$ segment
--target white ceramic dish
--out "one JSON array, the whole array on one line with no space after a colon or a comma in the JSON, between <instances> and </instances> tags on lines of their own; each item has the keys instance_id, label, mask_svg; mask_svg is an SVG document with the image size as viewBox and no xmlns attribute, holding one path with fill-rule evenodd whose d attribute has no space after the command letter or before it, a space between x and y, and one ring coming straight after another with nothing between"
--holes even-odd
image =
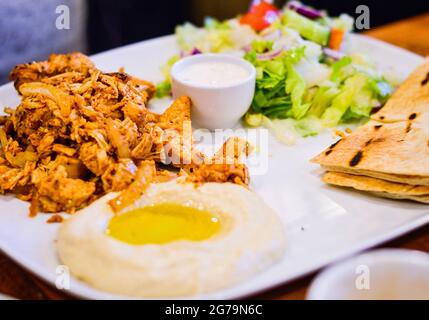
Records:
<instances>
[{"instance_id":1,"label":"white ceramic dish","mask_svg":"<svg viewBox=\"0 0 429 320\"><path fill-rule=\"evenodd\" d=\"M9 296L2 294L0 294L0 300L15 300L15 299Z\"/></svg>"},{"instance_id":2,"label":"white ceramic dish","mask_svg":"<svg viewBox=\"0 0 429 320\"><path fill-rule=\"evenodd\" d=\"M288 247L281 262L253 279L234 287L193 298L229 299L248 296L307 274L337 260L401 235L429 222L429 206L405 201L395 201L373 197L365 194L327 186L320 179L321 170L316 165L309 163L309 159L333 142L331 131L316 137L301 140L296 146L289 147L279 143L270 136L268 148L269 157L265 167L267 171L262 175L253 170L251 188L262 197L279 215L283 221L288 240ZM16 261L46 281L55 284L58 276L56 272L59 263L55 249L55 240L58 224L46 224L47 216L41 214L31 220L27 215L28 203L4 195L0 199L1 210L0 217L0 248ZM106 71L114 71L123 66L127 72L155 82L163 79L159 69L178 49L173 35L135 44L93 56L93 58L99 68ZM402 79L423 60L420 56L381 42L362 36L357 35L352 37L352 46L362 52L367 52L385 71L395 71ZM82 297L95 299L126 298L95 290L72 277L69 293ZM0 106L16 106L20 101L11 83L0 87ZM167 101L157 103L156 108L162 109Z\"/></svg>"},{"instance_id":3,"label":"white ceramic dish","mask_svg":"<svg viewBox=\"0 0 429 320\"><path fill-rule=\"evenodd\" d=\"M210 130L231 128L237 124L242 116L246 113L252 101L255 90L256 71L254 66L243 59L223 54L201 54L193 56L187 57L179 61L172 67L171 71L173 98L185 95L190 97L193 103L192 114L192 120L197 127L206 128ZM247 71L247 76L243 79L237 82L227 85L222 85L210 86L199 83L194 83L183 81L180 76L181 72L191 65L207 62L220 62L234 64L242 68Z\"/></svg>"},{"instance_id":4,"label":"white ceramic dish","mask_svg":"<svg viewBox=\"0 0 429 320\"><path fill-rule=\"evenodd\" d=\"M308 299L315 300L372 300L376 299L389 300L399 300L410 299L429 300L429 254L421 252L409 250L391 249L383 249L363 254L340 263L328 268L318 275L312 284L309 291Z\"/></svg>"}]
</instances>

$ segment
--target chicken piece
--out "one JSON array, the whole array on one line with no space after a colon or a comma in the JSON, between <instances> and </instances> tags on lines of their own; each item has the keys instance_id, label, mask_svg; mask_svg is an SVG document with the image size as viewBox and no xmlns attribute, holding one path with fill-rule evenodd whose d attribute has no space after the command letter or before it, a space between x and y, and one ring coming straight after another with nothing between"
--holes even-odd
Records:
<instances>
[{"instance_id":1,"label":"chicken piece","mask_svg":"<svg viewBox=\"0 0 429 320\"><path fill-rule=\"evenodd\" d=\"M84 81L82 85L73 89L74 93L82 94L82 96L92 107L96 111L100 112L106 117L123 119L124 115L121 111L128 103L133 103L146 109L146 104L151 95L152 84L148 85L148 82L144 82L145 86L140 84L143 80L136 79L124 73L114 73L106 74L98 72L93 72L91 77Z\"/></svg>"},{"instance_id":2,"label":"chicken piece","mask_svg":"<svg viewBox=\"0 0 429 320\"><path fill-rule=\"evenodd\" d=\"M55 141L56 135L54 132L51 131L46 134L43 137L37 147L37 152L42 155L45 154L49 154L52 149L54 141Z\"/></svg>"},{"instance_id":3,"label":"chicken piece","mask_svg":"<svg viewBox=\"0 0 429 320\"><path fill-rule=\"evenodd\" d=\"M101 148L96 142L87 142L82 144L79 150L79 158L82 162L91 172L97 176L101 176L107 169L113 161L108 155L106 150Z\"/></svg>"},{"instance_id":4,"label":"chicken piece","mask_svg":"<svg viewBox=\"0 0 429 320\"><path fill-rule=\"evenodd\" d=\"M135 176L137 169L133 161L129 159L121 159L115 163L111 163L104 173L102 174L101 179L103 184L103 188L106 192L111 191L120 191L124 189L134 181Z\"/></svg>"},{"instance_id":5,"label":"chicken piece","mask_svg":"<svg viewBox=\"0 0 429 320\"><path fill-rule=\"evenodd\" d=\"M23 170L16 168L11 168L7 166L1 165L0 168L0 189L3 194L6 191L10 191L15 188L15 187L18 183L24 176Z\"/></svg>"},{"instance_id":6,"label":"chicken piece","mask_svg":"<svg viewBox=\"0 0 429 320\"><path fill-rule=\"evenodd\" d=\"M31 150L31 148L27 148L29 149L24 151L17 141L12 139L13 138L8 138L3 128L0 128L0 133L1 151L4 156L3 160L4 159L7 165L12 167L19 168L24 168L27 162L37 162L38 158L38 154Z\"/></svg>"},{"instance_id":7,"label":"chicken piece","mask_svg":"<svg viewBox=\"0 0 429 320\"><path fill-rule=\"evenodd\" d=\"M108 202L113 211L117 213L136 201L145 191L156 176L156 167L154 161L143 161L139 166L136 172L135 180L125 189L116 197Z\"/></svg>"},{"instance_id":8,"label":"chicken piece","mask_svg":"<svg viewBox=\"0 0 429 320\"><path fill-rule=\"evenodd\" d=\"M187 122L182 126L184 127L182 133L174 129L168 129L163 131L162 140L163 142L159 161L165 164L170 164L176 167L182 167L191 166L203 163L205 156L195 148L192 133L191 123Z\"/></svg>"},{"instance_id":9,"label":"chicken piece","mask_svg":"<svg viewBox=\"0 0 429 320\"><path fill-rule=\"evenodd\" d=\"M95 183L91 181L84 181L80 179L76 179L68 178L66 168L60 165L50 171L36 183L37 191L36 195L37 199L38 209L44 212L59 212L64 211L69 212L73 212L83 206L88 202L95 191Z\"/></svg>"},{"instance_id":10,"label":"chicken piece","mask_svg":"<svg viewBox=\"0 0 429 320\"><path fill-rule=\"evenodd\" d=\"M143 160L147 160L152 159L160 153L156 150L157 146L156 143L158 135L152 132L155 128L148 130L142 134L137 145L133 149L131 152L131 157L134 159Z\"/></svg>"},{"instance_id":11,"label":"chicken piece","mask_svg":"<svg viewBox=\"0 0 429 320\"><path fill-rule=\"evenodd\" d=\"M190 173L186 178L186 181L199 184L209 182L215 182L220 183L229 182L245 186L249 186L248 185L250 181L247 167L243 164L216 164L214 163L210 164L204 164L200 166Z\"/></svg>"},{"instance_id":12,"label":"chicken piece","mask_svg":"<svg viewBox=\"0 0 429 320\"><path fill-rule=\"evenodd\" d=\"M56 143L52 147L52 151L53 151L59 154L65 155L69 157L71 157L76 153L76 149L65 145Z\"/></svg>"},{"instance_id":13,"label":"chicken piece","mask_svg":"<svg viewBox=\"0 0 429 320\"><path fill-rule=\"evenodd\" d=\"M214 155L212 158L212 163L233 164L242 163L243 159L249 155L253 151L251 146L248 141L242 139L238 137L232 137L227 139L227 140L222 146Z\"/></svg>"},{"instance_id":14,"label":"chicken piece","mask_svg":"<svg viewBox=\"0 0 429 320\"><path fill-rule=\"evenodd\" d=\"M36 166L35 162L26 162L23 168L17 169L19 168L11 168L7 166L0 166L0 190L2 193L7 192L22 192L23 197L24 196L28 195L28 188L25 186L31 181L31 177L32 173Z\"/></svg>"},{"instance_id":15,"label":"chicken piece","mask_svg":"<svg viewBox=\"0 0 429 320\"><path fill-rule=\"evenodd\" d=\"M137 143L138 133L138 129L135 123L128 118L122 121L120 120L106 119L106 131L110 142L116 150L118 158L130 158L131 150Z\"/></svg>"},{"instance_id":16,"label":"chicken piece","mask_svg":"<svg viewBox=\"0 0 429 320\"><path fill-rule=\"evenodd\" d=\"M140 93L144 92L147 96L147 100L151 98L155 92L156 88L154 84L148 81L137 78L130 75L124 72L115 72L111 73L105 73L105 75L111 76L115 78L119 81L118 85L118 89L119 89L122 95L126 97L136 93ZM125 84L128 86L122 86L121 87L120 83Z\"/></svg>"},{"instance_id":17,"label":"chicken piece","mask_svg":"<svg viewBox=\"0 0 429 320\"><path fill-rule=\"evenodd\" d=\"M81 160L71 157L63 155L58 155L55 160L49 164L53 167L58 166L62 166L66 169L67 175L67 177L75 179L83 179L87 177L89 172L89 171L86 166L85 166Z\"/></svg>"},{"instance_id":18,"label":"chicken piece","mask_svg":"<svg viewBox=\"0 0 429 320\"><path fill-rule=\"evenodd\" d=\"M61 223L65 220L64 219L61 215L55 214L51 216L47 221L47 223Z\"/></svg>"},{"instance_id":19,"label":"chicken piece","mask_svg":"<svg viewBox=\"0 0 429 320\"><path fill-rule=\"evenodd\" d=\"M26 97L37 96L47 99L52 100L55 104L46 104L51 110L54 115L61 119L66 123L68 123L69 118L72 108L74 104L74 98L66 92L54 86L40 82L34 82L30 83L25 83L20 86L20 91L24 98Z\"/></svg>"},{"instance_id":20,"label":"chicken piece","mask_svg":"<svg viewBox=\"0 0 429 320\"><path fill-rule=\"evenodd\" d=\"M22 84L30 82L36 82L48 77L56 76L56 75L68 72L77 72L87 76L90 70L96 69L94 65L89 58L82 54L75 52L77 53L65 54L52 54L47 61L35 62L27 64L22 64L15 67L11 72L9 76L9 79L14 82L15 87L19 93Z\"/></svg>"},{"instance_id":21,"label":"chicken piece","mask_svg":"<svg viewBox=\"0 0 429 320\"><path fill-rule=\"evenodd\" d=\"M5 127L9 133L10 130L14 130L19 138L25 139L39 130L39 128L44 128L46 125L54 116L48 106L46 101L39 97L31 97L23 100L8 120L12 125L5 124ZM41 138L36 140L39 142Z\"/></svg>"},{"instance_id":22,"label":"chicken piece","mask_svg":"<svg viewBox=\"0 0 429 320\"><path fill-rule=\"evenodd\" d=\"M246 186L248 185L250 181L247 166L242 162L242 158L249 155L251 152L251 148L248 142L237 137L233 137L228 139L223 145L215 154L211 159L200 165L196 165L186 168L181 174L187 174L187 181L196 183L213 182L229 182Z\"/></svg>"},{"instance_id":23,"label":"chicken piece","mask_svg":"<svg viewBox=\"0 0 429 320\"><path fill-rule=\"evenodd\" d=\"M40 81L47 84L52 85L61 89L65 90L69 90L73 88L74 86L73 84L81 83L87 78L87 74L74 71L70 71L72 72L67 72L58 74L50 77L44 78L43 77Z\"/></svg>"},{"instance_id":24,"label":"chicken piece","mask_svg":"<svg viewBox=\"0 0 429 320\"><path fill-rule=\"evenodd\" d=\"M144 105L135 103L134 101L129 101L127 100L122 108L123 113L125 118L130 118L134 122L142 129L146 124L153 122L158 122L160 117L159 115L154 113L147 109Z\"/></svg>"}]
</instances>

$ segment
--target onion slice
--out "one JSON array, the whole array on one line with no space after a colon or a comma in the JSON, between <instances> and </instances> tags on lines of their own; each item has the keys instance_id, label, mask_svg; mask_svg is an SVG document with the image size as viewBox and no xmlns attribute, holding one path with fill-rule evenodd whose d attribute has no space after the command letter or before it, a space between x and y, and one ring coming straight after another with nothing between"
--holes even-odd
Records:
<instances>
[{"instance_id":1,"label":"onion slice","mask_svg":"<svg viewBox=\"0 0 429 320\"><path fill-rule=\"evenodd\" d=\"M180 57L183 58L189 56L200 54L203 52L201 51L197 48L193 48L190 52L186 52L182 50L180 53Z\"/></svg>"},{"instance_id":2,"label":"onion slice","mask_svg":"<svg viewBox=\"0 0 429 320\"><path fill-rule=\"evenodd\" d=\"M257 57L258 60L263 61L271 60L281 55L285 48L284 46L283 46L278 49L267 52L266 53L258 54Z\"/></svg>"},{"instance_id":3,"label":"onion slice","mask_svg":"<svg viewBox=\"0 0 429 320\"><path fill-rule=\"evenodd\" d=\"M336 61L339 60L345 56L345 54L339 51L334 50L329 48L323 48L323 52L327 57L331 58Z\"/></svg>"},{"instance_id":4,"label":"onion slice","mask_svg":"<svg viewBox=\"0 0 429 320\"><path fill-rule=\"evenodd\" d=\"M288 5L288 9L295 11L300 14L310 19L318 19L323 17L323 13L320 11L301 4L300 2L296 1L291 1Z\"/></svg>"}]
</instances>

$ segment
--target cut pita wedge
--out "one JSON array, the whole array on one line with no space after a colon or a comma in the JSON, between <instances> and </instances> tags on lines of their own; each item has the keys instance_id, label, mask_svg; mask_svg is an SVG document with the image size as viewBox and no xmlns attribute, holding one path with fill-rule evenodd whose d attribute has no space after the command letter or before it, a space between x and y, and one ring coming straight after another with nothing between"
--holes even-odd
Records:
<instances>
[{"instance_id":1,"label":"cut pita wedge","mask_svg":"<svg viewBox=\"0 0 429 320\"><path fill-rule=\"evenodd\" d=\"M363 176L375 178L385 180L389 182L405 184L416 186L429 186L429 177L414 176L408 175L399 175L382 173L382 172L362 170L350 170L346 168L339 167L333 166L328 166L322 165L321 167L328 171Z\"/></svg>"},{"instance_id":2,"label":"cut pita wedge","mask_svg":"<svg viewBox=\"0 0 429 320\"><path fill-rule=\"evenodd\" d=\"M355 132L332 145L313 159L312 162L317 163L328 170L361 175L366 175L391 181L419 185L429 185L429 124L425 125L409 121L381 124L375 121L370 121L369 123L359 128Z\"/></svg>"},{"instance_id":3,"label":"cut pita wedge","mask_svg":"<svg viewBox=\"0 0 429 320\"><path fill-rule=\"evenodd\" d=\"M421 66L416 69L400 86L381 110L374 114L371 118L381 122L391 122L413 120L420 120L429 116L429 56Z\"/></svg>"},{"instance_id":4,"label":"cut pita wedge","mask_svg":"<svg viewBox=\"0 0 429 320\"><path fill-rule=\"evenodd\" d=\"M343 187L347 187L362 191L369 192L377 196L395 199L407 199L424 203L429 203L429 186L413 186L405 184L390 182L375 178L367 177L335 172L327 172L323 177L323 181L329 184Z\"/></svg>"}]
</instances>

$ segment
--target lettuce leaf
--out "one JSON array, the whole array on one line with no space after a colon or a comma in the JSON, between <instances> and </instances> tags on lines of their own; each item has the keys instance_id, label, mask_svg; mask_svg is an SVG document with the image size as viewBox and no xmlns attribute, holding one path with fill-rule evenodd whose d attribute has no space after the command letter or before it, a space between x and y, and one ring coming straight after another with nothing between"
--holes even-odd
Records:
<instances>
[{"instance_id":1,"label":"lettuce leaf","mask_svg":"<svg viewBox=\"0 0 429 320\"><path fill-rule=\"evenodd\" d=\"M270 41L256 41L252 46L254 49L246 54L245 58L255 66L257 71L256 89L251 108L251 112L261 113L266 116L272 118L283 118L294 117L298 119L303 118L311 104L303 104L303 98L306 92L306 85L303 79L293 66L296 63L304 56L305 48L301 47L296 49L292 49L271 60L258 60L257 55L257 51L265 50L270 47Z\"/></svg>"},{"instance_id":2,"label":"lettuce leaf","mask_svg":"<svg viewBox=\"0 0 429 320\"><path fill-rule=\"evenodd\" d=\"M304 80L301 76L293 67L292 63L287 63L287 75L285 87L286 94L291 94L292 107L291 111L292 115L295 119L300 119L304 117L310 106L309 102L304 104L302 101L306 90L306 84Z\"/></svg>"},{"instance_id":3,"label":"lettuce leaf","mask_svg":"<svg viewBox=\"0 0 429 320\"><path fill-rule=\"evenodd\" d=\"M338 95L340 91L338 88L334 87L322 87L324 86L317 88L317 91L312 100L310 109L309 110L309 114L317 117L321 117L325 110L331 105L334 98Z\"/></svg>"},{"instance_id":4,"label":"lettuce leaf","mask_svg":"<svg viewBox=\"0 0 429 320\"><path fill-rule=\"evenodd\" d=\"M309 19L291 10L285 10L282 20L287 27L297 30L302 37L317 43L321 45L326 46L329 40L330 32L330 28Z\"/></svg>"},{"instance_id":5,"label":"lettuce leaf","mask_svg":"<svg viewBox=\"0 0 429 320\"><path fill-rule=\"evenodd\" d=\"M346 67L350 66L352 63L352 59L348 56L346 56L335 62L332 66L332 71L330 79L334 82L341 82L347 75L345 72Z\"/></svg>"},{"instance_id":6,"label":"lettuce leaf","mask_svg":"<svg viewBox=\"0 0 429 320\"><path fill-rule=\"evenodd\" d=\"M155 96L158 98L162 98L171 94L171 79L170 72L172 67L180 58L180 56L176 55L169 59L166 64L161 67L161 71L165 79L165 80L157 84Z\"/></svg>"}]
</instances>

